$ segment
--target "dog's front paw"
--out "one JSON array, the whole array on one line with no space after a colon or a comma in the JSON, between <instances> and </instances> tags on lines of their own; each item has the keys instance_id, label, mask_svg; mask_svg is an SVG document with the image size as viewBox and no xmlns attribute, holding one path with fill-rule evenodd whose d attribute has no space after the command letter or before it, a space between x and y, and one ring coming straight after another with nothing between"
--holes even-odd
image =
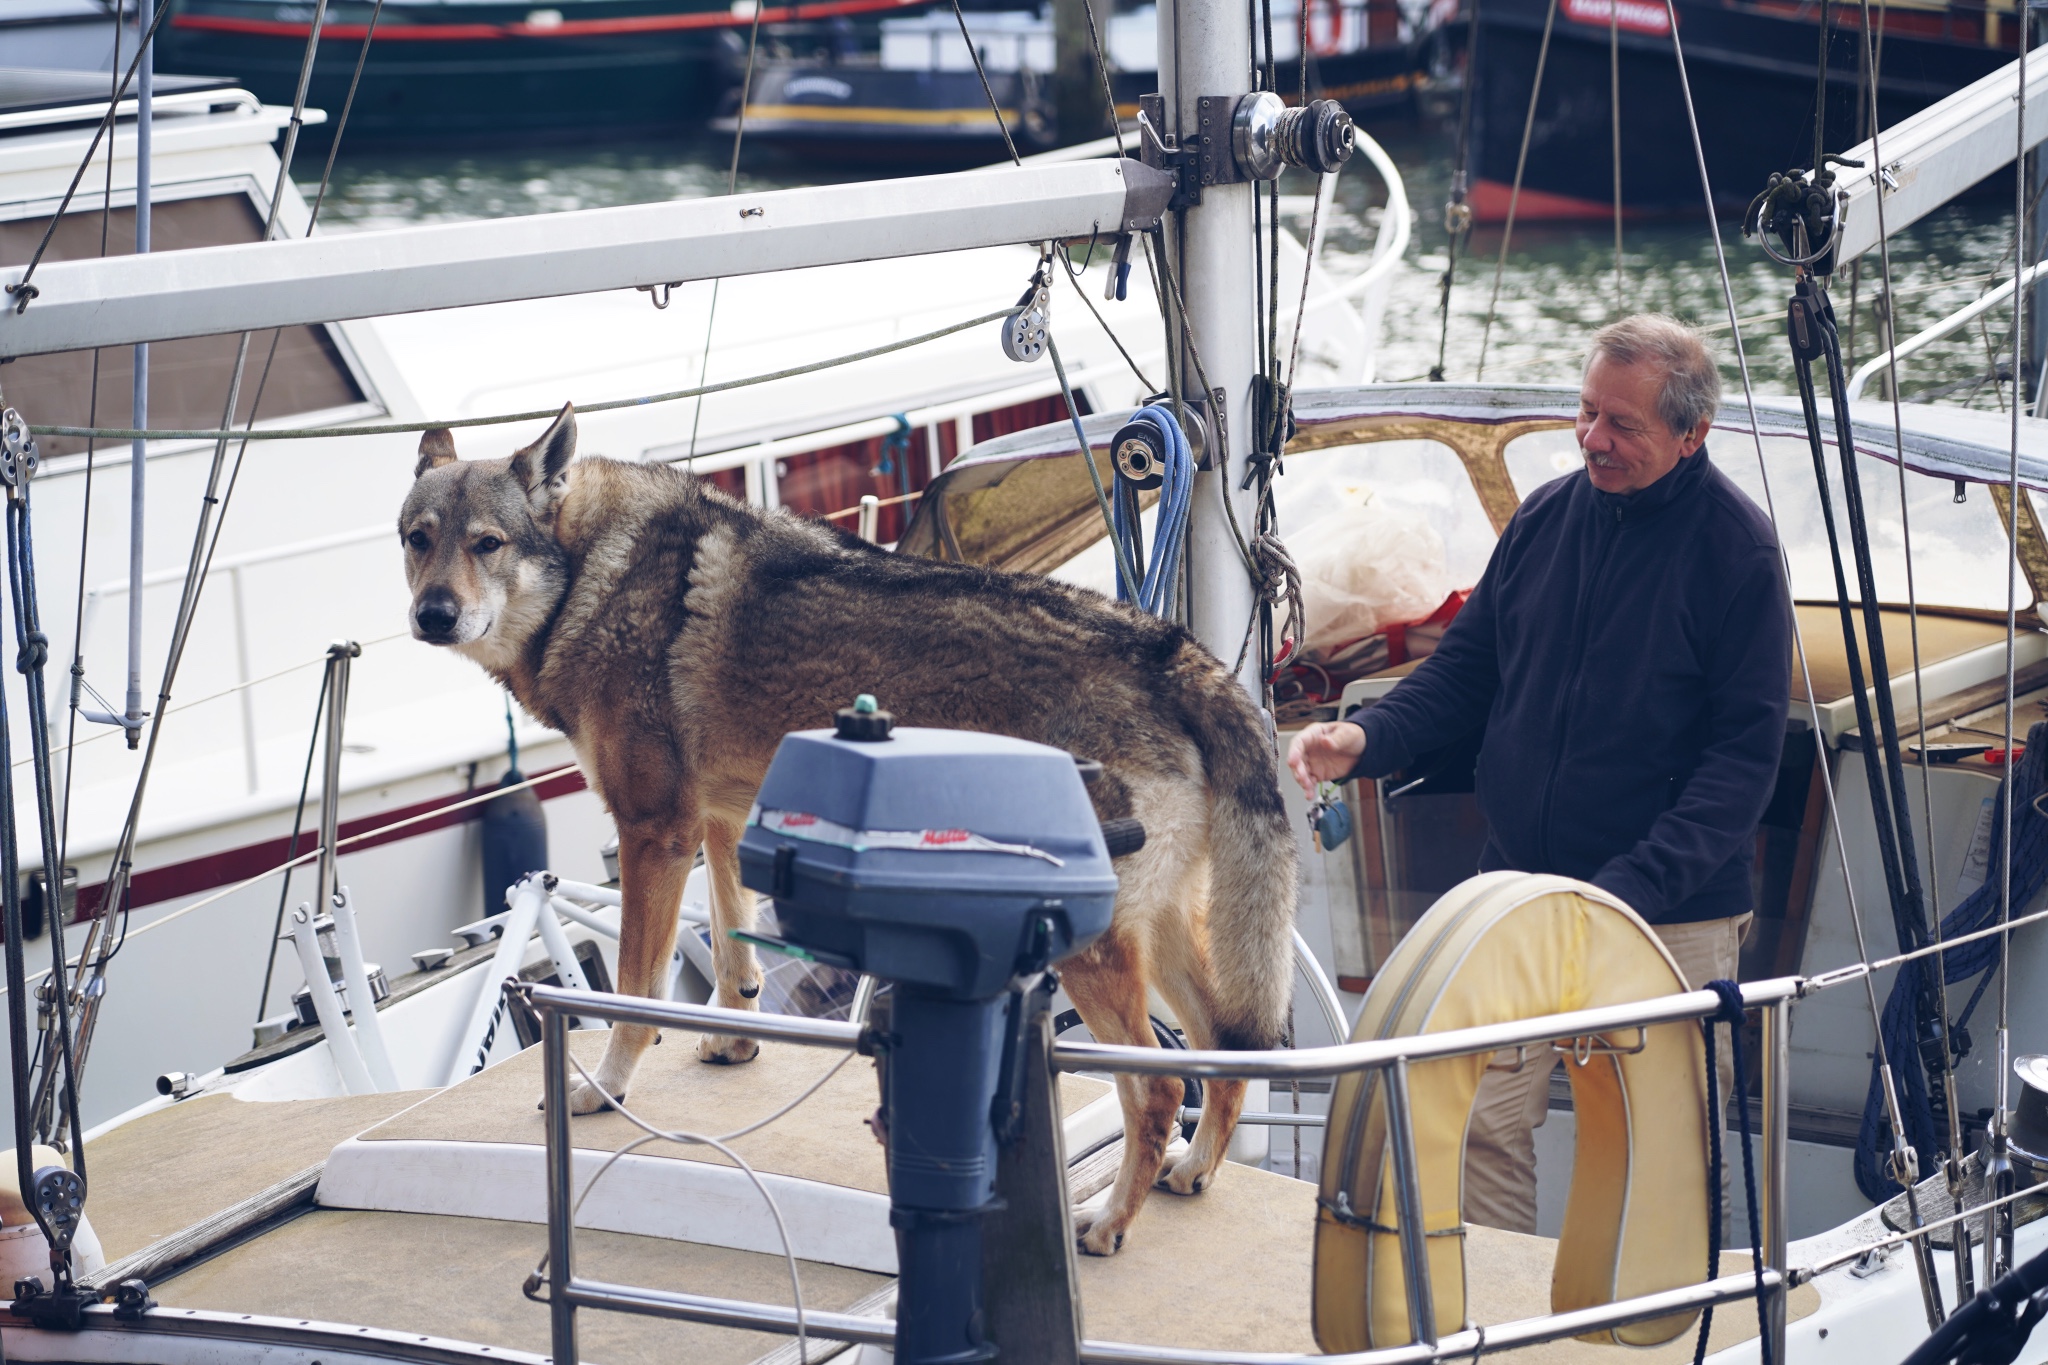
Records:
<instances>
[{"instance_id":1,"label":"dog's front paw","mask_svg":"<svg viewBox=\"0 0 2048 1365\"><path fill-rule=\"evenodd\" d=\"M1075 1222L1078 1248L1087 1254L1105 1257L1115 1255L1124 1244L1125 1234L1105 1212L1099 1213L1091 1211L1084 1206L1075 1210Z\"/></svg>"},{"instance_id":2,"label":"dog's front paw","mask_svg":"<svg viewBox=\"0 0 2048 1365\"><path fill-rule=\"evenodd\" d=\"M708 1035L700 1040L698 1052L699 1060L707 1064L724 1065L740 1064L751 1061L759 1054L758 1041L748 1038Z\"/></svg>"},{"instance_id":3,"label":"dog's front paw","mask_svg":"<svg viewBox=\"0 0 2048 1365\"><path fill-rule=\"evenodd\" d=\"M595 1113L611 1107L625 1098L623 1090L615 1095L608 1095L606 1091L580 1078L572 1078L569 1093L569 1112L573 1115L585 1115ZM546 1111L546 1100L544 1094L536 1104L537 1110Z\"/></svg>"},{"instance_id":4,"label":"dog's front paw","mask_svg":"<svg viewBox=\"0 0 2048 1365\"><path fill-rule=\"evenodd\" d=\"M1178 1195L1200 1194L1213 1180L1214 1172L1205 1169L1190 1157L1185 1156L1159 1178L1158 1186Z\"/></svg>"}]
</instances>

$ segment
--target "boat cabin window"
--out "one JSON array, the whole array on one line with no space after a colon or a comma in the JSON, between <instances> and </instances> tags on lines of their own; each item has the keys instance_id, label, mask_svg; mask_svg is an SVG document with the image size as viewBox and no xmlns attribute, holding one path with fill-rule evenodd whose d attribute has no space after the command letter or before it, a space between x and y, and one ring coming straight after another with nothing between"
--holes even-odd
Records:
<instances>
[{"instance_id":1,"label":"boat cabin window","mask_svg":"<svg viewBox=\"0 0 2048 1365\"><path fill-rule=\"evenodd\" d=\"M82 351L18 358L0 372L9 400L38 424L115 427L132 425L132 348L114 347L100 351L95 405L92 352ZM247 421L258 390L257 378L275 335L279 345L262 393L261 418L277 418L342 408L364 401L365 395L324 328L294 327L252 335L249 368L235 420ZM148 419L153 427L209 429L219 424L237 350L239 337L231 334L152 344ZM165 251L260 240L263 224L248 196L234 193L160 202L152 207L152 247ZM66 213L44 258L48 262L89 258L100 255L102 213L95 209ZM0 264L17 265L27 262L49 221L46 215L0 221ZM107 215L106 250L109 255L129 254L134 243L134 209L126 206ZM83 451L84 438L44 437L38 441L46 458Z\"/></svg>"},{"instance_id":2,"label":"boat cabin window","mask_svg":"<svg viewBox=\"0 0 2048 1365\"><path fill-rule=\"evenodd\" d=\"M1991 492L1971 485L1962 504L1955 503L1953 482L1908 471L1905 476L1912 539L1915 595L1922 605L2003 611L2005 607L2005 531ZM1835 583L1810 450L1803 437L1766 437L1763 446L1769 473L1769 504L1751 436L1722 431L1709 444L1716 466L1761 507L1774 506L1776 523L1790 562L1795 596L1802 601L1834 601ZM1862 455L1858 464L1880 596L1887 603L1906 603L1905 524L1900 515L1900 478L1895 465ZM1574 431L1568 428L1522 435L1507 446L1504 459L1517 492L1524 499L1540 485L1581 467ZM1847 544L1847 511L1843 501L1838 456L1828 447L1828 478L1838 533Z\"/></svg>"},{"instance_id":3,"label":"boat cabin window","mask_svg":"<svg viewBox=\"0 0 2048 1365\"><path fill-rule=\"evenodd\" d=\"M1302 452L1288 456L1285 475L1272 484L1281 533L1290 543L1327 518L1353 516L1361 508L1374 508L1428 527L1442 546L1444 592L1473 586L1483 570L1497 538L1465 468L1450 447L1430 439L1377 442Z\"/></svg>"}]
</instances>

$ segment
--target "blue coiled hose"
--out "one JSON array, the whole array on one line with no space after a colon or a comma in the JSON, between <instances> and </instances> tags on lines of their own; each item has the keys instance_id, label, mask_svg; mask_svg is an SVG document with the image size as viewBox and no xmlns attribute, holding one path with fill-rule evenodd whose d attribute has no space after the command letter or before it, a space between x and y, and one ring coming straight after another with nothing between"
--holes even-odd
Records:
<instances>
[{"instance_id":1,"label":"blue coiled hose","mask_svg":"<svg viewBox=\"0 0 2048 1365\"><path fill-rule=\"evenodd\" d=\"M1190 446L1177 420L1167 407L1155 404L1139 410L1132 418L1133 423L1150 423L1161 435L1161 447L1166 451L1154 543L1139 589L1137 606L1150 614L1163 616L1172 611L1191 511L1194 470ZM1134 500L1119 497L1114 503L1114 528L1118 541L1127 548L1136 545L1138 536ZM1118 585L1118 600L1130 600L1121 579ZM1132 503L1133 512L1126 513L1126 502Z\"/></svg>"}]
</instances>

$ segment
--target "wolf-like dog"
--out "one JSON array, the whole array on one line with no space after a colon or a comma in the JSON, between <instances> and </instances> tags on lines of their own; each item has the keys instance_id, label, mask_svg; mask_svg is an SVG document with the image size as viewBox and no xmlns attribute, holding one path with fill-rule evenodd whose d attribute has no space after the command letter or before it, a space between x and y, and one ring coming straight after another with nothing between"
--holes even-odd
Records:
<instances>
[{"instance_id":1,"label":"wolf-like dog","mask_svg":"<svg viewBox=\"0 0 2048 1365\"><path fill-rule=\"evenodd\" d=\"M569 736L584 774L617 823L621 888L620 987L635 994L656 992L672 950L683 883L701 844L709 867L718 1004L753 1009L762 976L752 950L727 932L752 926L754 900L741 886L736 847L770 760L786 732L822 726L858 693L874 693L902 724L995 732L1054 745L1104 765L1091 793L1101 818L1137 816L1149 835L1143 849L1120 860L1112 928L1060 968L1069 995L1098 1040L1152 1046L1147 983L1169 1003L1196 1048L1268 1048L1280 1042L1289 1003L1297 860L1262 719L1226 669L1183 629L1087 590L1039 577L893 555L820 523L749 507L674 468L575 455L575 413L567 406L537 442L504 459L458 461L449 431L428 431L399 522L417 639L463 653L501 681L532 715ZM1243 1104L1242 1082L1211 1081L1187 1154L1162 1169L1182 1086L1178 1079L1120 1076L1127 1147L1108 1204L1078 1225L1085 1251L1114 1254L1153 1183L1190 1195L1214 1177ZM571 1090L573 1112L594 1112L621 1096L655 1030L624 1024L613 1029L594 1080ZM756 1054L752 1040L708 1036L698 1053L704 1062L746 1062Z\"/></svg>"}]
</instances>

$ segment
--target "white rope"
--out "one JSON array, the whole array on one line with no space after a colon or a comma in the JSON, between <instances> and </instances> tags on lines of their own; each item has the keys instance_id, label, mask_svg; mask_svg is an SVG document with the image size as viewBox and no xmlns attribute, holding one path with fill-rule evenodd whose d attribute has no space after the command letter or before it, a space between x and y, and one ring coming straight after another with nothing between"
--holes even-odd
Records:
<instances>
[{"instance_id":1,"label":"white rope","mask_svg":"<svg viewBox=\"0 0 2048 1365\"><path fill-rule=\"evenodd\" d=\"M726 1144L775 1122L801 1105L833 1078L856 1054L849 1051L793 1099L765 1118L718 1137L659 1129L627 1108L622 1100L606 1095L606 1104L646 1134L611 1153L583 1188L568 1216L572 1228L584 1203L604 1175L624 1156L653 1141L667 1141L682 1145L703 1145L715 1149L743 1172L763 1198L776 1225L790 1277L795 1310L798 1360L808 1359L805 1313L798 1266L784 1218L775 1198L753 1167ZM567 1059L593 1090L605 1093L571 1050ZM537 1282L545 1273L549 1259L544 1253L528 1283Z\"/></svg>"}]
</instances>

